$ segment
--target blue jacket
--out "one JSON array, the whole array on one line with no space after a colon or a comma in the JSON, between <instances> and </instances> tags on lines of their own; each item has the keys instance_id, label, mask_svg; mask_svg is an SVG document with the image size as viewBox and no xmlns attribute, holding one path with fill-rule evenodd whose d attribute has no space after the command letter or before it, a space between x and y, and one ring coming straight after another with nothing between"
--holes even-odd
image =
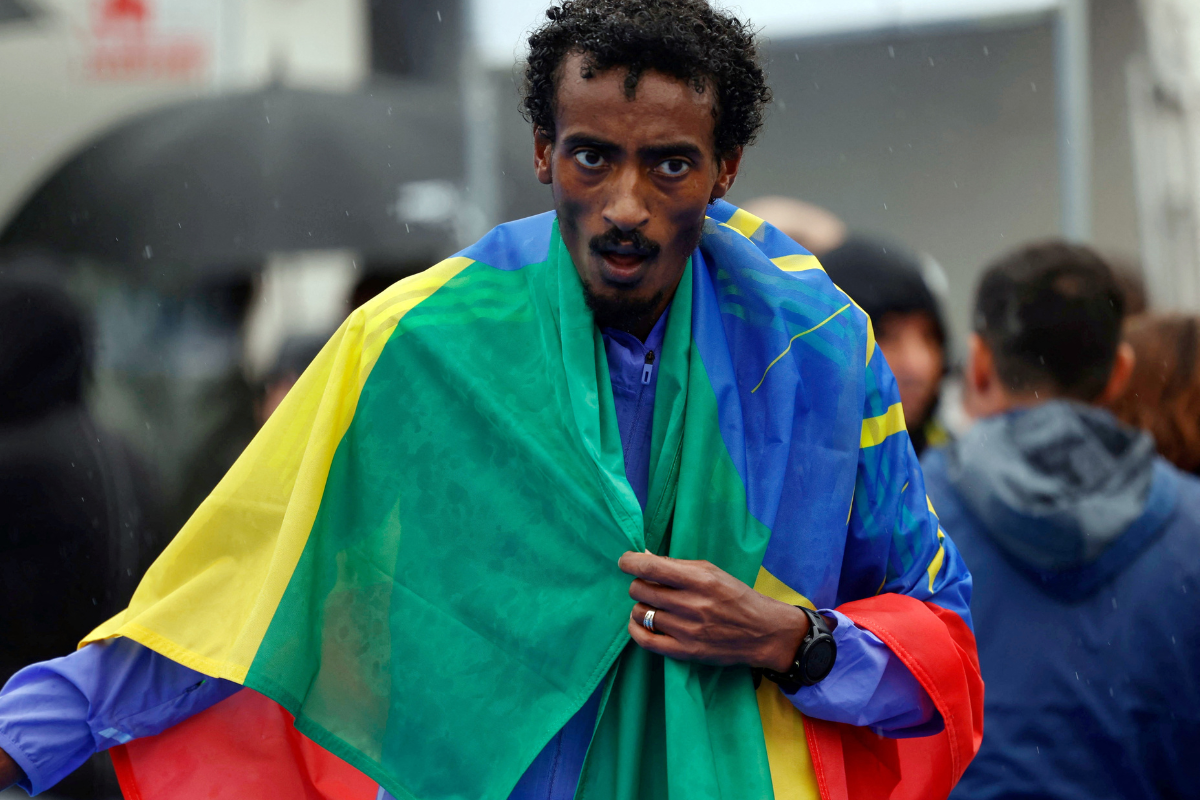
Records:
<instances>
[{"instance_id":1,"label":"blue jacket","mask_svg":"<svg viewBox=\"0 0 1200 800\"><path fill-rule=\"evenodd\" d=\"M1024 798L1076 799L1200 797L1200 482L1155 456L1149 438L1122 426L1104 411L1072 403L1055 402L981 421L960 441L924 456L925 487L945 530L950 531L975 580L971 608L986 691L984 740L981 749L952 796L959 799Z\"/></svg>"}]
</instances>

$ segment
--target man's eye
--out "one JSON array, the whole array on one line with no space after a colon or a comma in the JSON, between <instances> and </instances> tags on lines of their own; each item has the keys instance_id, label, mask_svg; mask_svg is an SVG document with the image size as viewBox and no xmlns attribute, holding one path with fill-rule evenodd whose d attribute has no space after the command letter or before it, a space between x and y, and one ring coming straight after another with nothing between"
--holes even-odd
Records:
<instances>
[{"instance_id":1,"label":"man's eye","mask_svg":"<svg viewBox=\"0 0 1200 800\"><path fill-rule=\"evenodd\" d=\"M669 176L680 176L686 173L690 168L690 164L686 161L682 159L667 159L659 164L658 171Z\"/></svg>"},{"instance_id":2,"label":"man's eye","mask_svg":"<svg viewBox=\"0 0 1200 800\"><path fill-rule=\"evenodd\" d=\"M581 150L574 154L575 160L584 167L593 169L604 165L604 158L597 152L593 150Z\"/></svg>"}]
</instances>

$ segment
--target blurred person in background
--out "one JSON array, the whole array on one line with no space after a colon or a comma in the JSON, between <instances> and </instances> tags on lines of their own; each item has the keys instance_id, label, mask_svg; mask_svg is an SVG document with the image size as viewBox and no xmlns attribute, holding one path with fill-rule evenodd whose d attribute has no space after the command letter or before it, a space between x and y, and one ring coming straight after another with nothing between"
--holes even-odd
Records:
<instances>
[{"instance_id":1,"label":"blurred person in background","mask_svg":"<svg viewBox=\"0 0 1200 800\"><path fill-rule=\"evenodd\" d=\"M353 313L142 583L133 604L74 654L20 671L0 693L0 780L39 791L85 754L115 744L140 797L315 796L314 781L352 785L357 796L448 796L559 800L575 797L766 797L777 791L806 797L833 783L855 800L946 796L981 740L981 691L967 606L971 577L926 503L920 470L894 408L900 395L862 315L820 270L788 269L812 261L800 247L759 218L723 202L770 99L752 27L702 0L570 0L553 5L531 38L524 105L532 122L535 176L552 190L556 212L501 225L461 253L386 291Z\"/></svg>"},{"instance_id":2,"label":"blurred person in background","mask_svg":"<svg viewBox=\"0 0 1200 800\"><path fill-rule=\"evenodd\" d=\"M822 265L835 284L857 302L872 320L876 342L896 378L908 433L918 457L929 446L944 444L949 436L937 416L941 385L947 369L947 333L942 309L926 282L918 258L897 244L859 235L853 235L820 258Z\"/></svg>"},{"instance_id":3,"label":"blurred person in background","mask_svg":"<svg viewBox=\"0 0 1200 800\"><path fill-rule=\"evenodd\" d=\"M744 208L768 221L819 258L820 263L835 284L852 298L872 319L875 338L898 382L905 422L918 457L928 445L944 444L949 436L937 416L941 385L947 369L947 332L942 308L926 282L920 259L899 245L876 238L847 233L846 225L828 210L793 198L766 196L748 201Z\"/></svg>"},{"instance_id":4,"label":"blurred person in background","mask_svg":"<svg viewBox=\"0 0 1200 800\"><path fill-rule=\"evenodd\" d=\"M847 230L842 220L826 209L794 198L779 196L763 196L746 201L742 206L744 210L767 221L821 260L827 253L840 245L846 240Z\"/></svg>"},{"instance_id":5,"label":"blurred person in background","mask_svg":"<svg viewBox=\"0 0 1200 800\"><path fill-rule=\"evenodd\" d=\"M331 336L319 335L291 335L283 343L273 365L267 375L262 379L255 409L257 420L260 428L280 404L308 366Z\"/></svg>"},{"instance_id":6,"label":"blurred person in background","mask_svg":"<svg viewBox=\"0 0 1200 800\"><path fill-rule=\"evenodd\" d=\"M986 683L984 744L952 796L964 799L1038 797L1077 800L1194 797L1200 777L1200 565L1200 482L1156 456L1151 436L1121 423L1103 407L1121 394L1134 368L1133 349L1120 341L1124 294L1108 265L1088 248L1052 242L1029 246L1002 258L986 270L978 289L965 379L968 407L980 420L951 446L927 452L923 460L930 499L971 568L975 585L971 606L978 634L980 663Z\"/></svg>"},{"instance_id":7,"label":"blurred person in background","mask_svg":"<svg viewBox=\"0 0 1200 800\"><path fill-rule=\"evenodd\" d=\"M54 281L58 265L47 257L23 257L0 264L0 684L26 664L69 653L90 630L127 604L140 576L163 546L154 477L116 436L98 426L84 405L93 354L90 323L75 302ZM116 788L106 759L89 762L59 785L55 792L66 797L91 798Z\"/></svg>"},{"instance_id":8,"label":"blurred person in background","mask_svg":"<svg viewBox=\"0 0 1200 800\"><path fill-rule=\"evenodd\" d=\"M1147 431L1153 436L1158 452L1179 469L1195 474L1200 471L1200 337L1200 319L1194 316L1177 314L1165 315L1151 314L1131 318L1126 323L1124 335L1136 356L1136 363L1128 387L1110 406L1113 413L1124 422Z\"/></svg>"}]
</instances>

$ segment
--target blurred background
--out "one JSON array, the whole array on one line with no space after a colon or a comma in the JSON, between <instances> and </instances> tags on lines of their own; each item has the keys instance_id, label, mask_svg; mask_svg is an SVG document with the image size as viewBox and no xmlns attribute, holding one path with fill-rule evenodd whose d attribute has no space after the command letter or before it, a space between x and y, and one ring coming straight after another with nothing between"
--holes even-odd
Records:
<instances>
[{"instance_id":1,"label":"blurred background","mask_svg":"<svg viewBox=\"0 0 1200 800\"><path fill-rule=\"evenodd\" d=\"M533 178L530 129L517 108L524 35L544 17L546 0L0 0L0 506L22 509L0 554L0 601L30 617L81 615L65 628L67 641L122 606L142 570L217 481L347 311L395 281L450 255L497 223L550 209L550 192ZM760 26L775 103L729 199L737 204L768 195L802 200L829 211L843 231L871 233L910 248L944 316L949 373L961 359L977 275L992 258L1025 242L1056 236L1096 246L1156 310L1200 311L1200 2L1180 0L719 0ZM65 652L57 639L29 650L42 628L0 637L0 683L22 663ZM59 597L57 612L33 591L74 560L107 566ZM109 532L80 545L80 528ZM37 565L49 542L56 563Z\"/></svg>"},{"instance_id":2,"label":"blurred background","mask_svg":"<svg viewBox=\"0 0 1200 800\"><path fill-rule=\"evenodd\" d=\"M274 397L270 387L299 369L354 302L458 249L496 223L549 209L549 192L532 178L530 129L517 110L523 37L544 15L544 0L0 0L0 246L11 272L55 273L88 318L94 349L86 388L89 411L154 469L168 530L186 518L252 434ZM952 332L964 332L976 273L991 257L1021 242L1056 235L1087 242L1140 275L1157 304L1193 310L1200 305L1196 102L1200 68L1200 9L1183 0L749 0L728 4L761 27L776 102L730 198L736 203L765 194L800 198L834 212L849 228L888 236L919 252Z\"/></svg>"}]
</instances>

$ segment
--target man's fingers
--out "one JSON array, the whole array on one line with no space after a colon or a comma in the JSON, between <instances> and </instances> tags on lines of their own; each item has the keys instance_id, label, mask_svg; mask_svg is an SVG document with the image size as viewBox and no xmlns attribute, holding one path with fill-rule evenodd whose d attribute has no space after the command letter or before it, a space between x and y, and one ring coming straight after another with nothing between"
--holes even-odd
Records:
<instances>
[{"instance_id":1,"label":"man's fingers","mask_svg":"<svg viewBox=\"0 0 1200 800\"><path fill-rule=\"evenodd\" d=\"M706 574L705 570L708 565L704 562L680 560L646 553L625 552L618 561L618 565L621 570L636 577L677 588L689 588L695 586Z\"/></svg>"},{"instance_id":2,"label":"man's fingers","mask_svg":"<svg viewBox=\"0 0 1200 800\"><path fill-rule=\"evenodd\" d=\"M637 578L630 584L629 594L631 598L652 608L668 610L677 613L687 614L685 591Z\"/></svg>"},{"instance_id":3,"label":"man's fingers","mask_svg":"<svg viewBox=\"0 0 1200 800\"><path fill-rule=\"evenodd\" d=\"M688 656L687 648L677 640L668 635L653 633L643 627L640 617L635 619L631 617L628 628L631 636L640 647L649 651L680 660L687 660Z\"/></svg>"}]
</instances>

